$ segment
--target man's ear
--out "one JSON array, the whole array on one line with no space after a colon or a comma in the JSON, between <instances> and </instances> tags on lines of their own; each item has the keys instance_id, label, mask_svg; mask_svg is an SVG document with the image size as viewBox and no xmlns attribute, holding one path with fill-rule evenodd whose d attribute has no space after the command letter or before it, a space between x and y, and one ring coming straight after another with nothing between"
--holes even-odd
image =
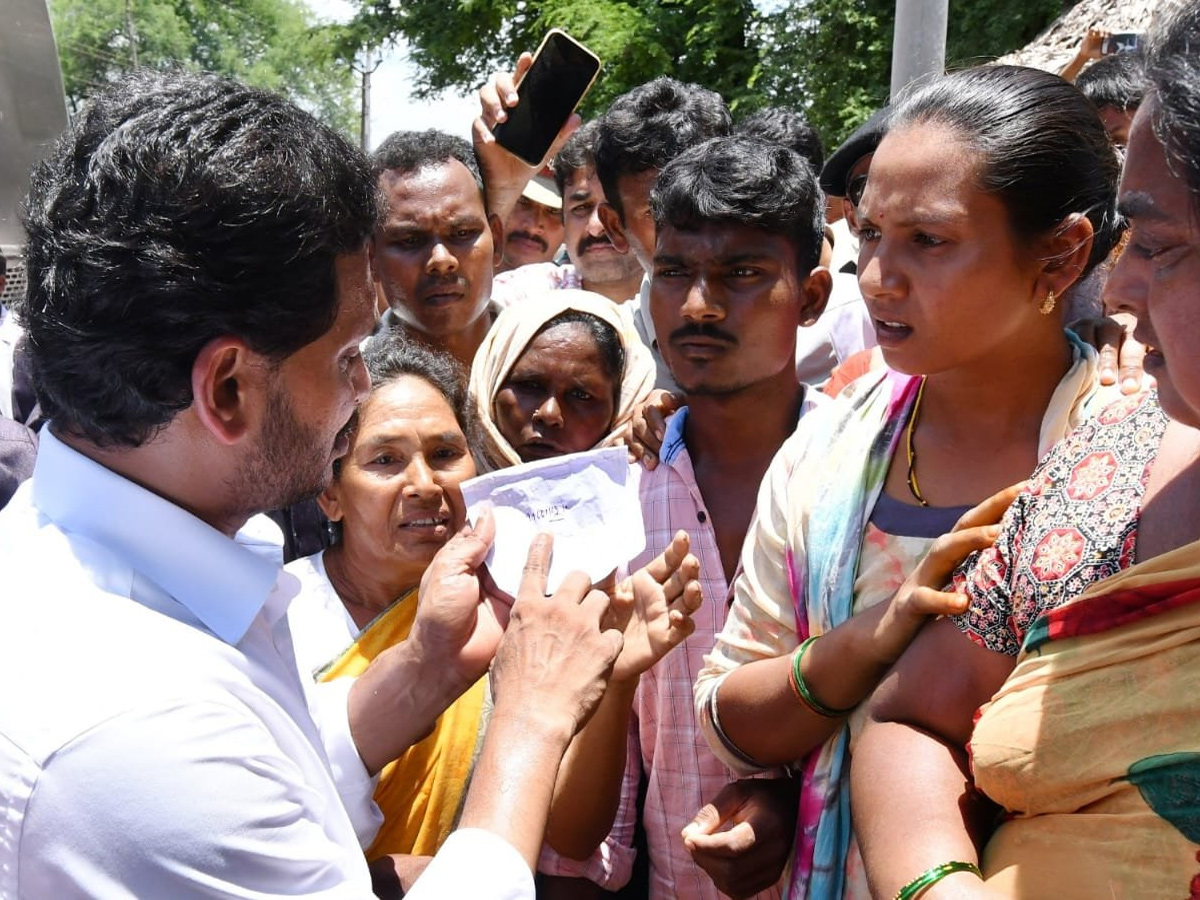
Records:
<instances>
[{"instance_id":1,"label":"man's ear","mask_svg":"<svg viewBox=\"0 0 1200 900\"><path fill-rule=\"evenodd\" d=\"M802 326L812 326L824 311L829 299L832 288L832 276L828 269L822 266L818 266L811 271L801 286L801 300L800 317Z\"/></svg>"},{"instance_id":2,"label":"man's ear","mask_svg":"<svg viewBox=\"0 0 1200 900\"><path fill-rule=\"evenodd\" d=\"M1034 302L1041 302L1051 290L1058 298L1079 279L1087 264L1093 244L1094 230L1091 221L1082 213L1074 213L1065 218L1050 236L1040 240L1037 245L1037 255L1040 262L1040 267L1034 288Z\"/></svg>"},{"instance_id":3,"label":"man's ear","mask_svg":"<svg viewBox=\"0 0 1200 900\"><path fill-rule=\"evenodd\" d=\"M631 249L621 219L616 210L609 202L605 201L599 204L597 213L608 237L616 250L620 253L627 253Z\"/></svg>"},{"instance_id":4,"label":"man's ear","mask_svg":"<svg viewBox=\"0 0 1200 900\"><path fill-rule=\"evenodd\" d=\"M493 213L488 215L488 223L491 231L493 242L493 268L499 267L503 259L504 243L504 226L502 221L499 216Z\"/></svg>"},{"instance_id":5,"label":"man's ear","mask_svg":"<svg viewBox=\"0 0 1200 900\"><path fill-rule=\"evenodd\" d=\"M264 375L267 365L263 358L249 349L243 341L231 336L223 336L212 340L201 349L193 364L191 376L192 408L204 428L221 444L232 445L244 438L254 418L257 398L265 389Z\"/></svg>"}]
</instances>

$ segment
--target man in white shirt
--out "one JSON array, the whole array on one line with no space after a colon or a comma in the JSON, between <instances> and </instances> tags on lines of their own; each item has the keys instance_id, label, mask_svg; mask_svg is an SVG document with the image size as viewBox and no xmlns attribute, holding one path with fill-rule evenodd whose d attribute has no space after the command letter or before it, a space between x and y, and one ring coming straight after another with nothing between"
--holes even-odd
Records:
<instances>
[{"instance_id":1,"label":"man in white shirt","mask_svg":"<svg viewBox=\"0 0 1200 900\"><path fill-rule=\"evenodd\" d=\"M604 295L620 305L637 295L643 274L638 260L628 251L617 251L608 237L598 213L599 206L604 202L604 194L594 168L593 150L598 123L594 120L581 126L566 142L553 159L554 179L562 195L562 215L565 241L569 262L562 265L547 263L527 265L497 274L493 282L492 300L499 306L507 307L552 290L580 288Z\"/></svg>"},{"instance_id":2,"label":"man in white shirt","mask_svg":"<svg viewBox=\"0 0 1200 900\"><path fill-rule=\"evenodd\" d=\"M99 93L33 174L27 225L30 286L26 315L40 400L49 418L34 473L0 516L0 869L0 897L366 896L395 884L395 871L368 872L360 847L374 832L373 773L424 734L447 704L492 664L496 705L461 825L407 896L533 898L532 873L559 762L571 735L598 699L622 639L599 624L608 600L575 574L547 599L548 541L534 541L520 594L510 609L482 591L477 573L495 531L488 516L450 542L430 566L411 639L387 651L358 679L335 682L306 705L284 613L297 581L231 539L251 514L294 502L324 487L368 383L358 347L376 323L368 244L379 213L370 163L341 137L278 96L202 75L138 73Z\"/></svg>"}]
</instances>

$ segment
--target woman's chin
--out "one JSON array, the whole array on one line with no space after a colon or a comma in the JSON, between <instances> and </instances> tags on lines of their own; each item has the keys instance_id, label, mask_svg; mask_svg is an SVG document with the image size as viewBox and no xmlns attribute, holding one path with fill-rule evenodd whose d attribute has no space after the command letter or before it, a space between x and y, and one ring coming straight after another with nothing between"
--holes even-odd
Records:
<instances>
[{"instance_id":1,"label":"woman's chin","mask_svg":"<svg viewBox=\"0 0 1200 900\"><path fill-rule=\"evenodd\" d=\"M1160 368L1154 372L1160 406L1168 417L1181 424L1193 428L1200 429L1200 396L1191 399L1197 405L1194 405L1176 391L1174 386L1167 374L1165 368Z\"/></svg>"}]
</instances>

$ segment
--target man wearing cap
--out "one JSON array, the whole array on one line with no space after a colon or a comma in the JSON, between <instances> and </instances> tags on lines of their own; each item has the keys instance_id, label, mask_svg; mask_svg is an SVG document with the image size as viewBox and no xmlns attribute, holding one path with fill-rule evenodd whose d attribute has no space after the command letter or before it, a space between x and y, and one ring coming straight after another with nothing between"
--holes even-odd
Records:
<instances>
[{"instance_id":1,"label":"man wearing cap","mask_svg":"<svg viewBox=\"0 0 1200 900\"><path fill-rule=\"evenodd\" d=\"M562 199L551 173L545 169L529 180L510 215L504 223L504 241L502 262L496 271L501 272L532 264L553 262L563 242L564 229L562 214Z\"/></svg>"},{"instance_id":2,"label":"man wearing cap","mask_svg":"<svg viewBox=\"0 0 1200 900\"><path fill-rule=\"evenodd\" d=\"M844 217L830 223L835 235L831 272L856 275L858 252L858 228L856 216L857 204L862 195L872 157L884 134L888 108L884 106L878 110L846 139L828 159L820 172L820 186L829 197L839 199Z\"/></svg>"}]
</instances>

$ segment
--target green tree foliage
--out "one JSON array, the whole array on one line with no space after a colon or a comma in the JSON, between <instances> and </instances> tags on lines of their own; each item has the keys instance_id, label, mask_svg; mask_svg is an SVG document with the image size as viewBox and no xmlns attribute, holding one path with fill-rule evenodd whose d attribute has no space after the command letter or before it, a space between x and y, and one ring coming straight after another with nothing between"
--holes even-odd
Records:
<instances>
[{"instance_id":1,"label":"green tree foliage","mask_svg":"<svg viewBox=\"0 0 1200 900\"><path fill-rule=\"evenodd\" d=\"M420 96L430 96L449 88L465 91L479 86L493 70L511 66L521 51L535 49L549 28L559 27L589 46L603 60L602 76L582 107L585 115L594 113L631 87L662 74L706 84L737 106L759 100L752 84L758 67L758 49L751 35L759 17L751 0L466 0L360 0L360 13L348 29L344 53L364 45L385 43L401 36L407 41L420 74L413 90Z\"/></svg>"},{"instance_id":2,"label":"green tree foliage","mask_svg":"<svg viewBox=\"0 0 1200 900\"><path fill-rule=\"evenodd\" d=\"M836 146L848 133L888 100L895 12L895 0L785 0L763 17L759 42L764 49L760 87L771 102L803 108L830 147ZM1063 11L1063 0L950 0L946 58L949 69L990 61L1029 42Z\"/></svg>"},{"instance_id":3,"label":"green tree foliage","mask_svg":"<svg viewBox=\"0 0 1200 900\"><path fill-rule=\"evenodd\" d=\"M592 116L627 89L663 73L718 90L738 113L774 103L804 110L830 148L888 99L895 0L535 0L357 0L360 13L345 31L343 52L404 38L419 70L416 93L427 97L449 88L464 91L477 87L493 70L510 66L521 51L535 48L548 28L561 27L591 47L604 61L603 75L582 109ZM1064 0L951 0L946 60L953 66L990 60L1028 42L1061 11Z\"/></svg>"},{"instance_id":4,"label":"green tree foliage","mask_svg":"<svg viewBox=\"0 0 1200 900\"><path fill-rule=\"evenodd\" d=\"M356 77L347 63L338 57L341 33L314 23L312 12L301 0L127 0L51 0L50 6L69 104L74 111L93 91L135 64L154 67L179 66L218 73L286 94L332 126L352 134L357 128Z\"/></svg>"}]
</instances>

